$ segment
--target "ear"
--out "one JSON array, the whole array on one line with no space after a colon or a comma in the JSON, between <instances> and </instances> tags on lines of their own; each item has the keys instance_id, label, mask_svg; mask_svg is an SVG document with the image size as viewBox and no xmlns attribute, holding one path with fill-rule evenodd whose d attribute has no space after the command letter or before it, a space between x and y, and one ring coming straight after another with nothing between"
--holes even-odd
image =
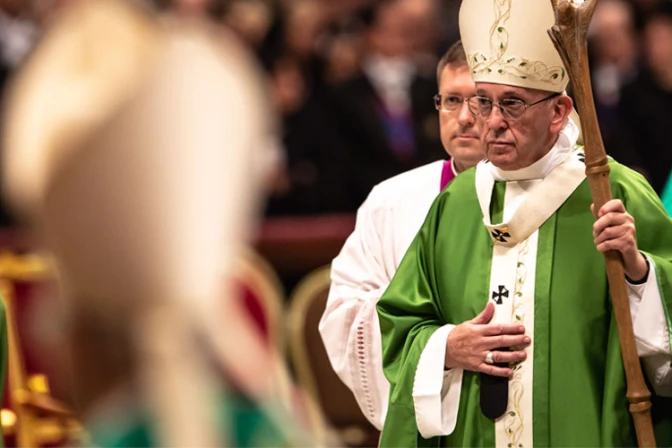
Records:
<instances>
[{"instance_id":1,"label":"ear","mask_svg":"<svg viewBox=\"0 0 672 448\"><path fill-rule=\"evenodd\" d=\"M550 125L550 131L554 134L559 133L565 125L573 107L573 102L571 98L564 94L559 96L555 104L553 109L553 113Z\"/></svg>"}]
</instances>

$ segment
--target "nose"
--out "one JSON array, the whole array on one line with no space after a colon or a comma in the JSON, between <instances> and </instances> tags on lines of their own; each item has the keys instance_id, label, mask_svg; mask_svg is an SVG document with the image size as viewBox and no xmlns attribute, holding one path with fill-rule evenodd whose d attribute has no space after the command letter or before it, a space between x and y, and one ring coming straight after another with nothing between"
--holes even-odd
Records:
<instances>
[{"instance_id":1,"label":"nose","mask_svg":"<svg viewBox=\"0 0 672 448\"><path fill-rule=\"evenodd\" d=\"M468 106L464 101L458 110L458 117L457 115L458 122L461 126L465 127L469 125L474 123L475 119Z\"/></svg>"},{"instance_id":2,"label":"nose","mask_svg":"<svg viewBox=\"0 0 672 448\"><path fill-rule=\"evenodd\" d=\"M497 105L493 105L493 107L490 115L487 119L487 124L489 129L493 130L502 129L507 127L507 123L502 114L500 109Z\"/></svg>"}]
</instances>

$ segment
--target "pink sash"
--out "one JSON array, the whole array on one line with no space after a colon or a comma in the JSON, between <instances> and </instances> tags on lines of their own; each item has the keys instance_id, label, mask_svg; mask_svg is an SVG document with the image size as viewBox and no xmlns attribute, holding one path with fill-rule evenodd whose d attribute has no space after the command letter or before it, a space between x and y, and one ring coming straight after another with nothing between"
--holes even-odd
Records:
<instances>
[{"instance_id":1,"label":"pink sash","mask_svg":"<svg viewBox=\"0 0 672 448\"><path fill-rule=\"evenodd\" d=\"M455 174L453 170L451 161L450 159L445 161L444 162L442 170L440 189L441 191L455 178Z\"/></svg>"}]
</instances>

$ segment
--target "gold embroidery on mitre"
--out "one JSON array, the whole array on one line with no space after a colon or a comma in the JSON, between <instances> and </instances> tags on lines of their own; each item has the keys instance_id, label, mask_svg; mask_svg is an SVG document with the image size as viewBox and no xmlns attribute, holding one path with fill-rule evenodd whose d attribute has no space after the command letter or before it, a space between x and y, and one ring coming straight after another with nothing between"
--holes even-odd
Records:
<instances>
[{"instance_id":1,"label":"gold embroidery on mitre","mask_svg":"<svg viewBox=\"0 0 672 448\"><path fill-rule=\"evenodd\" d=\"M511 14L511 6L512 0L493 0L495 9L495 21L490 29L490 56L477 52L469 54L467 60L473 74L490 73L495 72L502 75L510 75L521 79L539 82L546 82L552 84L559 84L564 81L566 74L564 67L560 66L549 67L541 61L532 61L528 59L513 56L505 57L509 42L509 34L505 26Z\"/></svg>"}]
</instances>

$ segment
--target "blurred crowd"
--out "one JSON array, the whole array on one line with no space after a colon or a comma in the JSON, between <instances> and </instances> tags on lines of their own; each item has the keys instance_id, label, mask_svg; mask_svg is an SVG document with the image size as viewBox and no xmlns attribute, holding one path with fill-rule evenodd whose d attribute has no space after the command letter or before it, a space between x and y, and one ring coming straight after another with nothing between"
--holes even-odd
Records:
<instances>
[{"instance_id":1,"label":"blurred crowd","mask_svg":"<svg viewBox=\"0 0 672 448\"><path fill-rule=\"evenodd\" d=\"M459 38L458 19L459 0L138 0L154 7L176 6L182 14L208 14L237 35L256 55L268 78L267 106L276 110L281 121L281 145L266 211L267 216L305 215L354 212L375 184L393 175L445 156L440 140L437 115L432 98L436 91L436 62L445 49ZM672 169L672 152L666 147L667 127L672 125L672 2L668 0L600 0L591 27L590 37L591 69L596 103L606 149L614 158L642 172L660 195ZM69 0L0 0L0 88L19 65L60 7ZM11 218L3 212L2 225L11 225Z\"/></svg>"}]
</instances>

